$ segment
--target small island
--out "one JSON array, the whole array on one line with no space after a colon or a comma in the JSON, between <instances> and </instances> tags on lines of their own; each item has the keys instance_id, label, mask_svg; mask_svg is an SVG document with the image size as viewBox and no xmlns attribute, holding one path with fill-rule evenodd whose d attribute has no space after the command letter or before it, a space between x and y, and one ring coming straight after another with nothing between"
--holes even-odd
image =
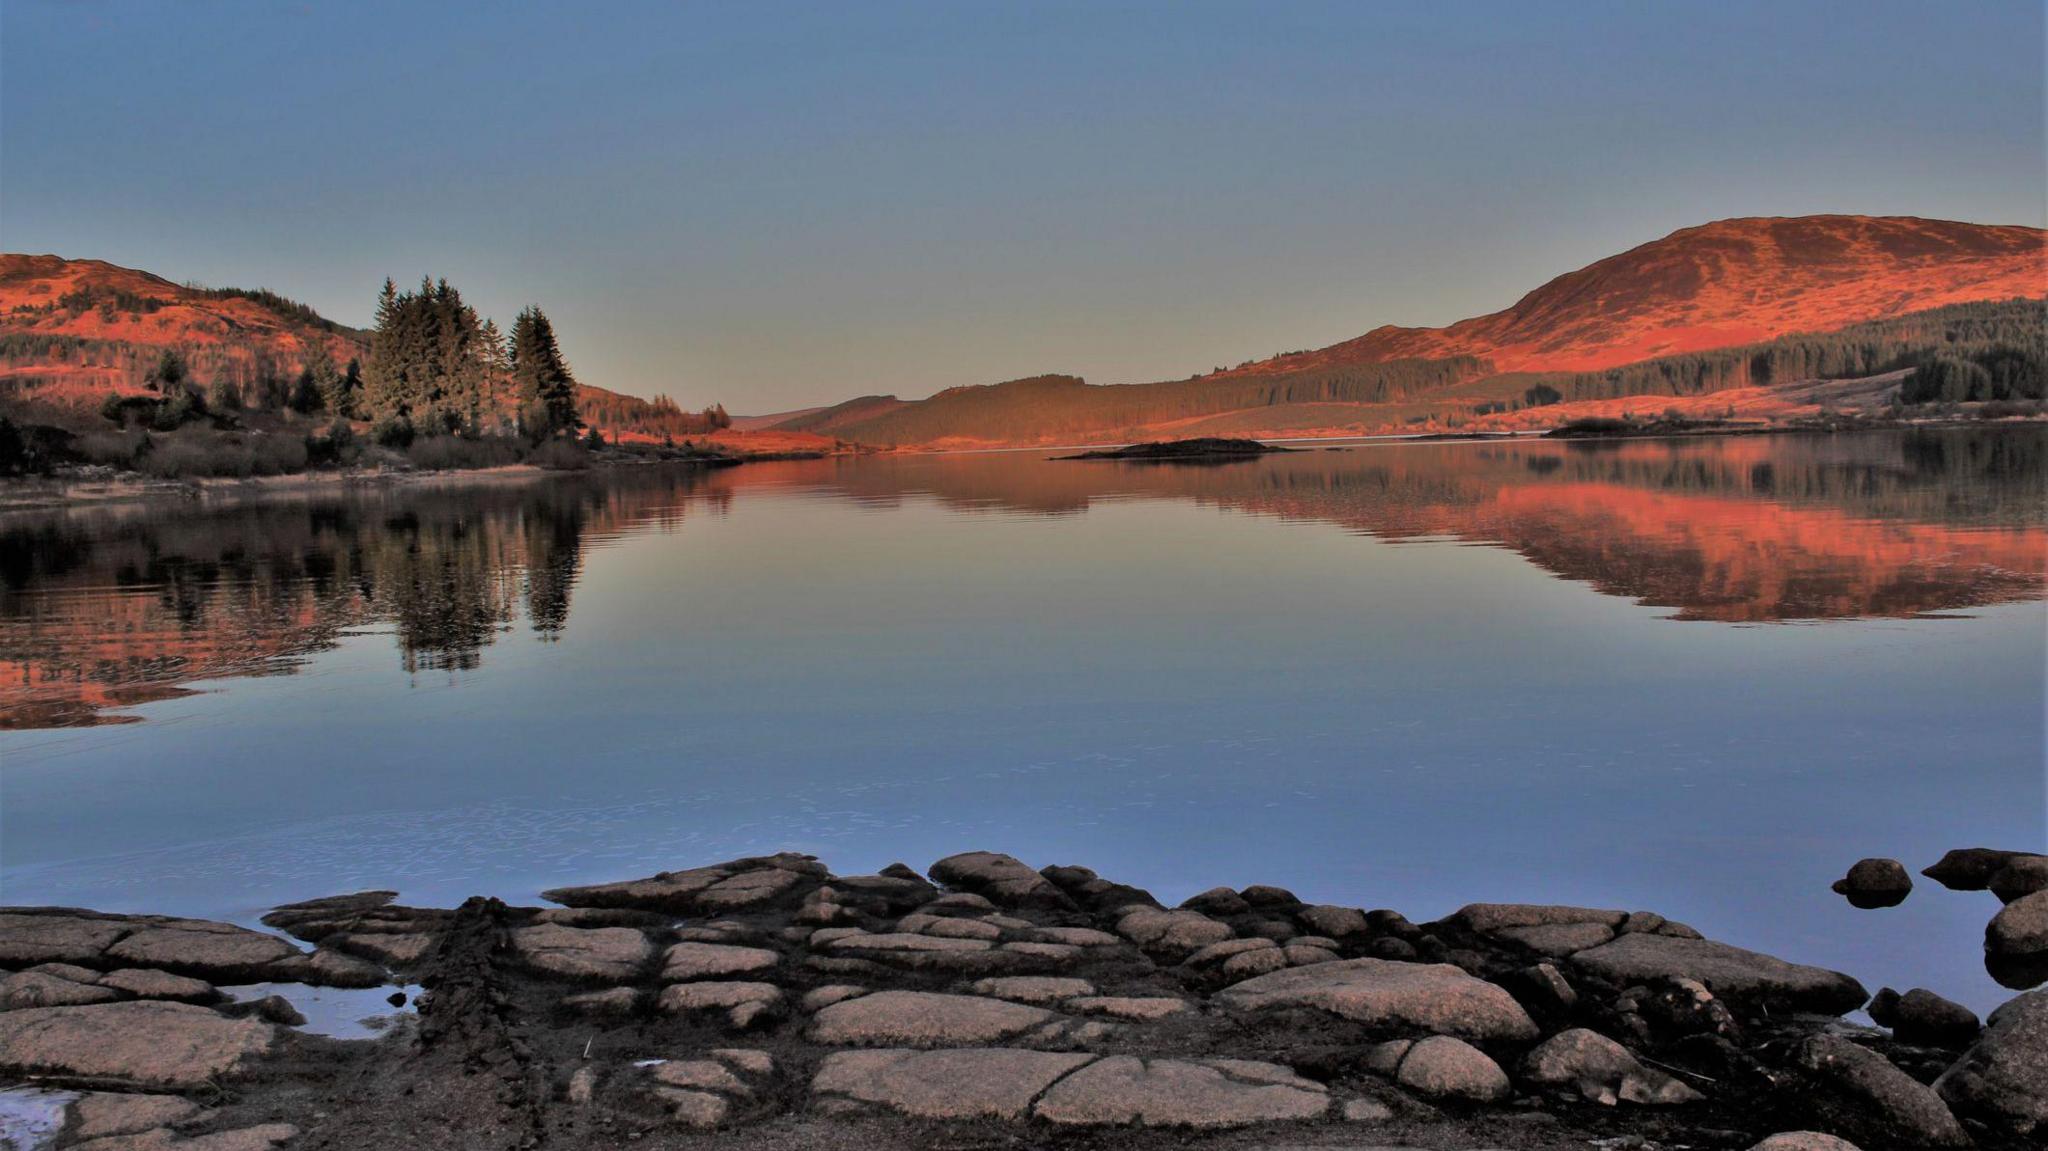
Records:
<instances>
[{"instance_id":1,"label":"small island","mask_svg":"<svg viewBox=\"0 0 2048 1151\"><path fill-rule=\"evenodd\" d=\"M1061 460L1114 460L1160 462L1209 462L1242 459L1293 450L1250 439L1213 437L1202 437L1181 440L1144 442L1116 448L1095 450L1054 458Z\"/></svg>"}]
</instances>

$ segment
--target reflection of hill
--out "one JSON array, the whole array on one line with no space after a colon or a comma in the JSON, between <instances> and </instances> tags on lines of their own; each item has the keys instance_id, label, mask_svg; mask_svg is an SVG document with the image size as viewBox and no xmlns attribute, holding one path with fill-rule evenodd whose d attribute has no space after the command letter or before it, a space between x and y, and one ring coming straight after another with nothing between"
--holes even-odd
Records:
<instances>
[{"instance_id":1,"label":"reflection of hill","mask_svg":"<svg viewBox=\"0 0 2048 1151\"><path fill-rule=\"evenodd\" d=\"M2048 559L2042 486L2048 470L2048 449L2031 430L1844 437L1764 437L1592 444L1537 441L1379 445L1341 452L1300 452L1211 469L1087 462L1006 464L1001 457L958 457L896 468L852 465L819 475L827 488L869 504L921 491L955 509L1067 515L1108 497L1190 500L1266 515L1331 523L1391 540L1446 536L1509 547L1558 575L1693 618L1738 621L1914 615L2039 596Z\"/></svg>"},{"instance_id":2,"label":"reflection of hill","mask_svg":"<svg viewBox=\"0 0 2048 1151\"><path fill-rule=\"evenodd\" d=\"M552 638L566 626L584 540L651 523L663 527L679 521L699 481L695 473L655 469L626 476L270 500L224 509L95 511L8 524L0 535L0 727L66 726L108 721L103 710L174 696L191 680L288 672L307 654L330 648L347 628L390 623L406 670L474 668L495 638L523 617L536 634Z\"/></svg>"}]
</instances>

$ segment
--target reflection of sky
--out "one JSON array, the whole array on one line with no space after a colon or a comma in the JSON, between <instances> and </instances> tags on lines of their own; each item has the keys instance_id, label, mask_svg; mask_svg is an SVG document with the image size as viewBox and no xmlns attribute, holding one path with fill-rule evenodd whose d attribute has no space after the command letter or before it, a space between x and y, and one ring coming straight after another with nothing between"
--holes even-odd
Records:
<instances>
[{"instance_id":1,"label":"reflection of sky","mask_svg":"<svg viewBox=\"0 0 2048 1151\"><path fill-rule=\"evenodd\" d=\"M1725 939L1851 971L1871 985L1928 986L1984 1008L2001 997L1977 967L1980 932L1996 901L1922 883L1901 909L1857 913L1826 888L1856 857L1889 854L1920 868L1951 846L2044 844L2042 603L1976 609L1963 619L1746 627L1688 623L1551 576L1513 553L1446 542L1394 545L1342 531L1175 501L1099 500L1083 515L958 514L921 497L865 507L803 487L740 486L727 512L586 548L569 627L551 644L515 626L472 672L395 674L389 633L355 634L293 676L234 681L204 695L145 706L145 724L4 735L5 900L242 916L275 902L379 885L426 903L632 875L775 848L814 851L843 873L988 847L1042 863L1081 863L1174 900L1215 884L1281 883L1305 897L1435 917L1470 899L1540 900L1655 909Z\"/></svg>"}]
</instances>

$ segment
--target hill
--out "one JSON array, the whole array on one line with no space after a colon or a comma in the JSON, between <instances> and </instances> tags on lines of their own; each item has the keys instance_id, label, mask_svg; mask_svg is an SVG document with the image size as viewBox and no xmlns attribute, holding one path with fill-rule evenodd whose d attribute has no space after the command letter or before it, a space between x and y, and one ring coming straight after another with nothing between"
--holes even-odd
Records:
<instances>
[{"instance_id":1,"label":"hill","mask_svg":"<svg viewBox=\"0 0 2048 1151\"><path fill-rule=\"evenodd\" d=\"M1078 443L1197 435L1280 436L1456 427L1474 420L1518 423L1506 416L1530 403L1560 403L1548 420L1571 417L1577 404L1644 396L1688 397L1730 389L1786 386L1815 378L1847 378L1861 364L1878 374L1931 359L1955 323L1979 327L1977 347L2013 340L2039 352L2039 308L2009 308L1988 320L1950 307L2048 294L2044 233L2039 229L1892 217L1818 216L1726 220L1680 231L1554 279L1502 311L1439 328L1384 327L1324 349L1283 355L1188 380L1095 387L1066 375L947 390L915 403L871 395L781 423L876 445L943 447ZM1921 319L1877 334L1885 354L1819 354L1820 340L1795 338L1911 316ZM1745 411L1765 417L1778 413L1767 395L1746 397ZM1876 402L1897 389L1891 385L1854 393Z\"/></svg>"}]
</instances>

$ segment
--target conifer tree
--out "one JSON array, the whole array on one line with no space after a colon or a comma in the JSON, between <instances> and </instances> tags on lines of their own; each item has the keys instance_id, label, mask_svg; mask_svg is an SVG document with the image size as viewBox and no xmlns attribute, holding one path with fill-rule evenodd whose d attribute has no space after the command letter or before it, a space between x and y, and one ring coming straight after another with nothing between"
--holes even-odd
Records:
<instances>
[{"instance_id":1,"label":"conifer tree","mask_svg":"<svg viewBox=\"0 0 2048 1151\"><path fill-rule=\"evenodd\" d=\"M521 405L522 421L528 434L539 440L564 431L572 432L581 425L576 408L576 384L562 356L550 322L540 308L531 306L518 313L513 330L511 349L512 377Z\"/></svg>"}]
</instances>

